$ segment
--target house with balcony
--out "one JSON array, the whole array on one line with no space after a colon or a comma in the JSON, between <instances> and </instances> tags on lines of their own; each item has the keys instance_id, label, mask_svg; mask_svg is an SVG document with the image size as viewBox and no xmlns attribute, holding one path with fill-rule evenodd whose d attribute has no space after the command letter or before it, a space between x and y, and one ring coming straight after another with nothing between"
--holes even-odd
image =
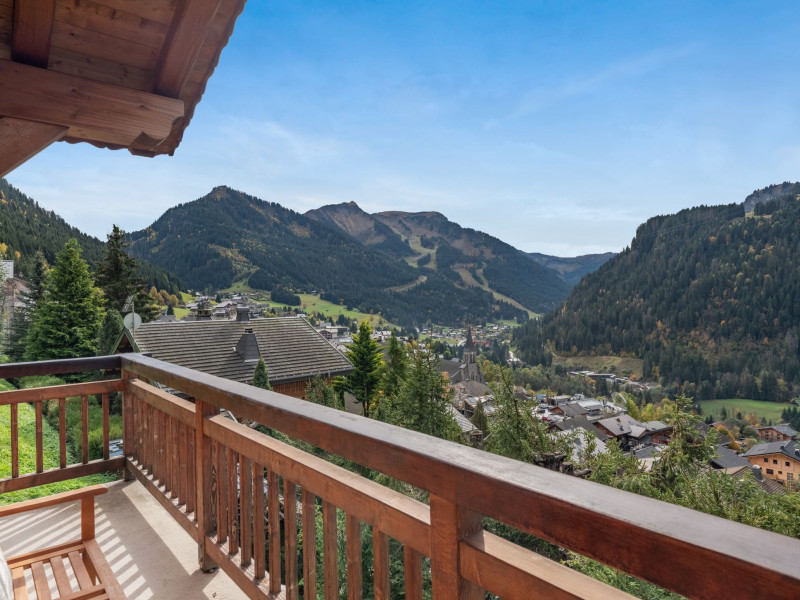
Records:
<instances>
[{"instance_id":1,"label":"house with balcony","mask_svg":"<svg viewBox=\"0 0 800 600\"><path fill-rule=\"evenodd\" d=\"M764 477L778 481L791 490L796 490L800 476L800 444L793 440L788 441L778 441L755 445L742 455L753 465L761 468Z\"/></svg>"},{"instance_id":2,"label":"house with balcony","mask_svg":"<svg viewBox=\"0 0 800 600\"><path fill-rule=\"evenodd\" d=\"M79 383L0 392L0 407L11 443L0 473L0 495L101 473L119 473L120 481L4 507L0 512L0 546L10 562L17 598L318 598L364 598L366 582L374 598L483 598L486 592L505 598L629 598L626 594L485 530L484 519L491 519L685 596L700 599L769 597L788 600L800 597L800 541L318 405L137 352L111 356L0 365L0 378L75 374ZM244 4L243 0L93 0L0 0L0 176L56 141L81 142L142 156L171 155L177 148ZM48 401L62 408L69 397L80 403L80 442L72 452L67 444L66 422L60 419L51 439L44 439L43 407ZM323 459L327 452L425 492L424 503ZM99 396L103 421L100 458L89 458L89 397ZM109 414L114 394L121 394L122 455L111 457ZM226 418L223 409L309 445L310 453ZM401 553L400 573L390 573L390 553ZM23 440L33 451L29 468L20 451ZM239 348L246 358L254 348L247 338ZM371 544L371 563L364 563L364 544ZM226 351L237 352L243 331ZM21 414L34 415L23 427Z\"/></svg>"},{"instance_id":3,"label":"house with balcony","mask_svg":"<svg viewBox=\"0 0 800 600\"><path fill-rule=\"evenodd\" d=\"M787 425L769 425L771 426L759 427L758 430L759 438L764 441L770 442L779 441L785 441L796 440L797 436L797 433L794 429Z\"/></svg>"}]
</instances>

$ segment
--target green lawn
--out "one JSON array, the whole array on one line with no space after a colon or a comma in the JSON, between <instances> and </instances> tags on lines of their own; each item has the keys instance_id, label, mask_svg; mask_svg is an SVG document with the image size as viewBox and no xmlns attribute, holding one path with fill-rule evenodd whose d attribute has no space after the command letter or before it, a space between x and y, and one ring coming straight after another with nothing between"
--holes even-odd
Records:
<instances>
[{"instance_id":1,"label":"green lawn","mask_svg":"<svg viewBox=\"0 0 800 600\"><path fill-rule=\"evenodd\" d=\"M325 314L328 318L333 317L334 319L341 314L351 319L356 319L359 321L367 320L371 327L391 328L393 325L376 315L372 315L354 310L347 310L346 306L341 305L325 300L320 299L318 295L304 294L298 294L301 300L301 307L295 307L308 314L314 311ZM263 302L272 307L281 308L286 304L279 303L264 299L259 301Z\"/></svg>"},{"instance_id":2,"label":"green lawn","mask_svg":"<svg viewBox=\"0 0 800 600\"><path fill-rule=\"evenodd\" d=\"M781 413L786 408L794 406L792 403L783 403L744 399L718 399L712 400L700 401L701 408L704 415L713 414L717 419L721 418L721 413L722 407L725 407L729 417L734 416L737 412L741 412L744 417L751 413L755 413L760 420L763 417L775 423L781 422Z\"/></svg>"},{"instance_id":3,"label":"green lawn","mask_svg":"<svg viewBox=\"0 0 800 600\"><path fill-rule=\"evenodd\" d=\"M35 411L32 405L23 403L18 405L19 443L19 471L21 475L34 472L36 468L35 424ZM43 496L116 479L115 474L100 474L19 491L0 494L0 505ZM11 461L10 406L1 406L0 411L0 478L10 477L11 473ZM45 470L59 466L59 441L58 432L50 426L47 420L43 420L43 465ZM68 464L76 462L72 448L68 446Z\"/></svg>"}]
</instances>

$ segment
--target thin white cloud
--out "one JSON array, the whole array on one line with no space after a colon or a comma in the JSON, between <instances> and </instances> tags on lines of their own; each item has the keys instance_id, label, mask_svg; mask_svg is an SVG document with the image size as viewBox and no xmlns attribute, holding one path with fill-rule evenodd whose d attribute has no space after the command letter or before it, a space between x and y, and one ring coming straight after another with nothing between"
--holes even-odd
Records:
<instances>
[{"instance_id":1,"label":"thin white cloud","mask_svg":"<svg viewBox=\"0 0 800 600\"><path fill-rule=\"evenodd\" d=\"M537 88L526 95L509 117L513 120L534 113L570 98L587 94L615 82L638 78L675 61L689 57L697 51L695 43L674 47L662 48L641 56L611 64L594 73L567 81L558 86Z\"/></svg>"}]
</instances>

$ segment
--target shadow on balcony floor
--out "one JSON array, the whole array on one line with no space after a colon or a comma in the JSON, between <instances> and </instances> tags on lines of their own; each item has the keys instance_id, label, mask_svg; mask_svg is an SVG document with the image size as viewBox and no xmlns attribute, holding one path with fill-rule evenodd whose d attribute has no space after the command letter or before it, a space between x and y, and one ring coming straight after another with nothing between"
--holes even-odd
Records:
<instances>
[{"instance_id":1,"label":"shadow on balcony floor","mask_svg":"<svg viewBox=\"0 0 800 600\"><path fill-rule=\"evenodd\" d=\"M129 600L172 598L231 600L246 599L245 595L222 570L207 575L198 568L196 544L139 482L118 481L108 485L109 493L98 497L96 505L96 538L121 586ZM6 557L80 538L79 503L73 502L68 505L7 517L0 519L0 545Z\"/></svg>"}]
</instances>

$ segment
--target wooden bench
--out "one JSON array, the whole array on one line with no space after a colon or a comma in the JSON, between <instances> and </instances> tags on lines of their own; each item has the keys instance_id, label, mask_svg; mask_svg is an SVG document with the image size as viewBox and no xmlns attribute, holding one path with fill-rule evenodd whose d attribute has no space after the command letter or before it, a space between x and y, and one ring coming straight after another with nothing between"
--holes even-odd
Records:
<instances>
[{"instance_id":1,"label":"wooden bench","mask_svg":"<svg viewBox=\"0 0 800 600\"><path fill-rule=\"evenodd\" d=\"M52 599L47 571L45 567L48 563L58 592L56 598L75 600L86 598L115 600L125 598L123 591L113 574L95 538L95 518L94 497L108 491L102 484L0 507L0 517L11 515L79 500L81 504L81 539L11 557L7 561L12 575L15 600L28 599L26 576L28 572L33 581L37 600ZM72 588L71 579L77 583L78 589ZM74 578L69 576L70 567Z\"/></svg>"}]
</instances>

